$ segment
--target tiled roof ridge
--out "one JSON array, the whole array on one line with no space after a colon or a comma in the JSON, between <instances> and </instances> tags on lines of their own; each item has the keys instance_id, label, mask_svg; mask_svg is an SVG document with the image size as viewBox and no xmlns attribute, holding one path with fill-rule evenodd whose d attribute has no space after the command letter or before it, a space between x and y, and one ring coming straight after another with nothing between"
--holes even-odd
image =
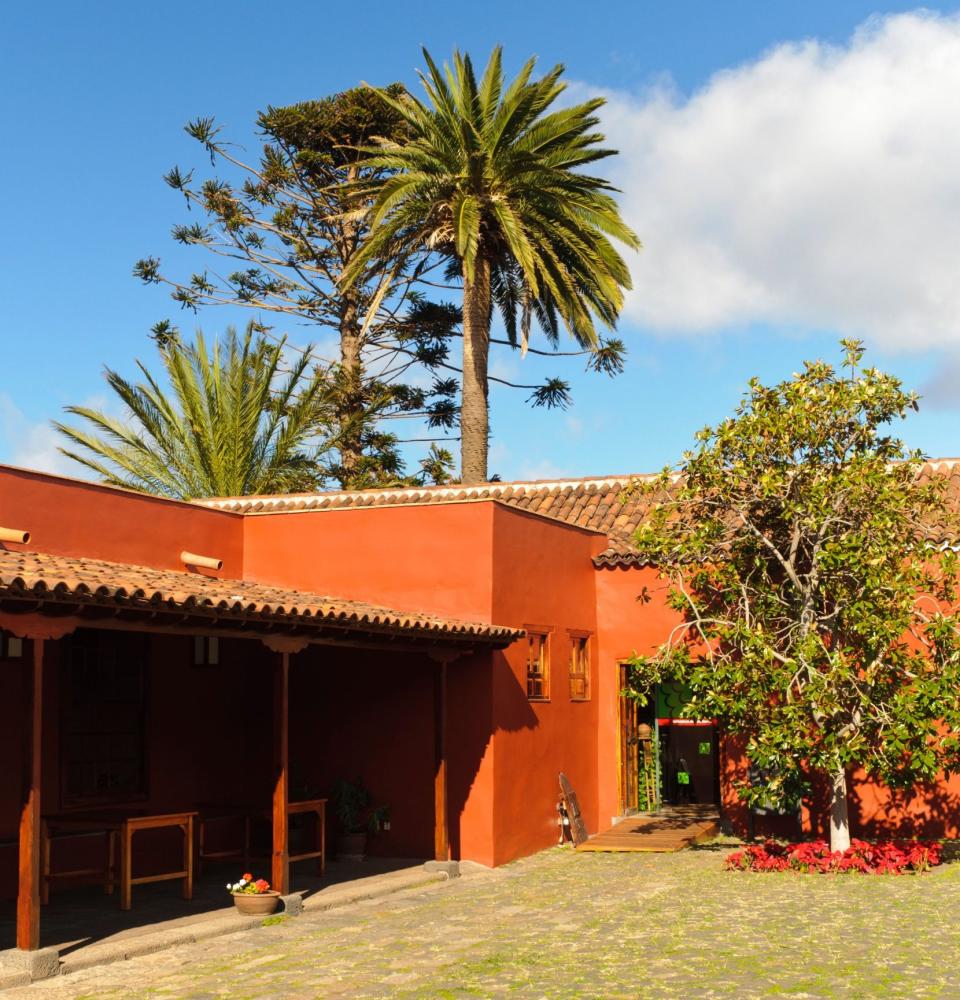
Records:
<instances>
[{"instance_id":1,"label":"tiled roof ridge","mask_svg":"<svg viewBox=\"0 0 960 1000\"><path fill-rule=\"evenodd\" d=\"M383 502L392 499L402 502L408 502L422 496L455 500L500 498L507 491L511 495L526 492L541 494L548 491L585 488L608 489L638 481L650 481L657 478L661 473L628 473L620 475L594 476L529 480L494 481L471 485L455 484L440 486L409 486L354 490L339 490L302 493L203 498L193 501L200 505L226 510L244 510L256 506L262 510L281 509L287 505L299 505L309 501L335 503L366 500Z\"/></svg>"},{"instance_id":2,"label":"tiled roof ridge","mask_svg":"<svg viewBox=\"0 0 960 1000\"><path fill-rule=\"evenodd\" d=\"M456 484L437 486L408 486L386 487L357 490L335 490L298 493L199 498L192 502L206 507L237 512L294 509L308 509L352 503L378 505L391 502L409 503L421 497L436 500L461 501L475 499L498 499L508 492L510 496L527 492L540 494L571 489L608 489L640 481L652 481L662 473L635 473L598 476L494 481L470 485ZM942 457L926 459L921 473L928 472L938 473L960 467L960 457Z\"/></svg>"}]
</instances>

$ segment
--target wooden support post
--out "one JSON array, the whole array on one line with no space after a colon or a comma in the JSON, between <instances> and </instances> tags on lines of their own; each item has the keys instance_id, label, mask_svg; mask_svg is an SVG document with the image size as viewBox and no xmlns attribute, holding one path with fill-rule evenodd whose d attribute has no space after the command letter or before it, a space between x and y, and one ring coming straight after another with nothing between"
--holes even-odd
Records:
<instances>
[{"instance_id":1,"label":"wooden support post","mask_svg":"<svg viewBox=\"0 0 960 1000\"><path fill-rule=\"evenodd\" d=\"M25 950L37 950L40 946L41 817L42 743L42 700L43 686L44 638L33 638L32 672L26 690L24 719L26 726L26 737L24 747L22 804L19 831L19 884L17 904L16 935L17 948Z\"/></svg>"},{"instance_id":2,"label":"wooden support post","mask_svg":"<svg viewBox=\"0 0 960 1000\"><path fill-rule=\"evenodd\" d=\"M447 689L447 659L438 659L434 681L434 720L435 754L434 794L435 802L435 860L445 862L450 860L450 850L448 824L447 781L446 715Z\"/></svg>"},{"instance_id":3,"label":"wooden support post","mask_svg":"<svg viewBox=\"0 0 960 1000\"><path fill-rule=\"evenodd\" d=\"M273 839L271 887L283 895L289 892L288 800L289 794L289 651L280 651L274 681L274 744L275 774L273 800Z\"/></svg>"}]
</instances>

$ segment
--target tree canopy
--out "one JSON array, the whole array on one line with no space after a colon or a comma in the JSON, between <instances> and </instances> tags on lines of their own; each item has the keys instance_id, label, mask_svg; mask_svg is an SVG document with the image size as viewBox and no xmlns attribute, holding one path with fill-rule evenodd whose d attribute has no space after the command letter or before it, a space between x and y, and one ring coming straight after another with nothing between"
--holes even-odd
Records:
<instances>
[{"instance_id":1,"label":"tree canopy","mask_svg":"<svg viewBox=\"0 0 960 1000\"><path fill-rule=\"evenodd\" d=\"M654 480L632 487L647 494L652 510L635 537L641 557L658 567L679 620L668 641L654 653L635 658L632 686L641 696L655 683L668 678L684 681L694 693L684 712L690 717L716 718L727 731L742 735L755 777L744 797L795 803L819 777L831 792L831 841L836 850L848 844L847 776L855 766L891 786L908 786L960 765L960 647L955 613L956 553L943 541L957 538L955 518L946 511L942 480L918 476L924 459L891 433L890 425L918 406L897 378L861 364L863 352L857 341L845 341L842 370L818 360L790 379L768 388L755 378L734 416L698 433L698 446Z\"/></svg>"},{"instance_id":2,"label":"tree canopy","mask_svg":"<svg viewBox=\"0 0 960 1000\"><path fill-rule=\"evenodd\" d=\"M439 481L450 477L453 461L446 444L456 441L461 414L457 402L462 367L451 354L462 333L462 311L445 299L452 290L444 258L409 243L384 244L358 259L369 239L368 188L389 177L393 169L370 160L369 147L374 141L403 145L412 139L408 120L395 104L406 99L403 87L396 83L381 90L363 87L283 107L269 107L256 117L262 141L259 157L249 161L212 118L197 118L185 130L204 148L216 173L203 177L195 170L173 168L164 179L200 217L174 225L171 233L178 244L209 253L209 264L189 276L176 277L156 256L138 260L133 273L146 283L166 286L176 304L193 311L213 304L254 310L260 323L292 321L313 328L334 330L339 342L334 356L313 359L334 366L331 418L338 423L328 469L342 487L352 489L395 484L408 480L400 447L417 442L431 447L422 465ZM534 406L565 407L571 400L570 384L559 377L527 385L489 375L490 380L527 392ZM623 344L613 339L597 350L558 351L554 343L537 354L585 354L591 368L615 375L622 367ZM499 280L519 302L516 277L505 270ZM515 325L501 345L520 351ZM405 437L390 427L417 427ZM341 280L349 268L351 281Z\"/></svg>"},{"instance_id":3,"label":"tree canopy","mask_svg":"<svg viewBox=\"0 0 960 1000\"><path fill-rule=\"evenodd\" d=\"M366 148L368 177L355 186L361 199L371 199L369 236L345 270L344 286L360 281L371 260L423 254L449 261L449 273L463 282L463 348L461 417L462 475L466 483L486 480L489 425L487 398L491 311L494 302L501 309L510 342L527 350L532 320L536 320L553 345L564 326L600 370L619 371L622 342L603 342L597 327L614 328L631 277L612 239L636 249L640 241L621 218L610 183L584 169L615 152L604 147L595 112L605 103L600 97L568 107L553 108L565 88L560 64L535 81L532 76L536 60L530 59L510 84L504 78L500 47L496 47L478 81L470 57L455 50L452 65L440 69L425 49L426 73L419 74L428 99L425 103L407 94L376 93L405 123L400 138L382 137ZM540 401L562 400L568 387L554 384L533 395Z\"/></svg>"}]
</instances>

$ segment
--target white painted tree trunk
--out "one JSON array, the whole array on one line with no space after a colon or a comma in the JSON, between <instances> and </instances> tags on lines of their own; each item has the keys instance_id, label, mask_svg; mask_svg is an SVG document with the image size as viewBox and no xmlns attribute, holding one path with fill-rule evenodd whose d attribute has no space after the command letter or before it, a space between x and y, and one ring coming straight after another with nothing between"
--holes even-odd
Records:
<instances>
[{"instance_id":1,"label":"white painted tree trunk","mask_svg":"<svg viewBox=\"0 0 960 1000\"><path fill-rule=\"evenodd\" d=\"M830 817L830 846L832 851L845 851L850 845L850 840L847 795L847 784L845 771L841 766L832 777L832 795Z\"/></svg>"}]
</instances>

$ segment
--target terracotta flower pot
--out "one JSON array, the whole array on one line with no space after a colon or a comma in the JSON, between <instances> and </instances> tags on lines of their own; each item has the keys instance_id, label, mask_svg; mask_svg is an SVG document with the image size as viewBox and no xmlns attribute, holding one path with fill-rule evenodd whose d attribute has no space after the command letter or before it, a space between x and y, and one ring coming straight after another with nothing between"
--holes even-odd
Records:
<instances>
[{"instance_id":1,"label":"terracotta flower pot","mask_svg":"<svg viewBox=\"0 0 960 1000\"><path fill-rule=\"evenodd\" d=\"M232 894L235 906L239 913L244 915L259 916L269 915L275 911L279 902L279 892L270 890L264 893L236 893Z\"/></svg>"},{"instance_id":2,"label":"terracotta flower pot","mask_svg":"<svg viewBox=\"0 0 960 1000\"><path fill-rule=\"evenodd\" d=\"M367 835L366 831L357 833L342 834L339 841L338 857L344 860L359 861L365 858Z\"/></svg>"}]
</instances>

